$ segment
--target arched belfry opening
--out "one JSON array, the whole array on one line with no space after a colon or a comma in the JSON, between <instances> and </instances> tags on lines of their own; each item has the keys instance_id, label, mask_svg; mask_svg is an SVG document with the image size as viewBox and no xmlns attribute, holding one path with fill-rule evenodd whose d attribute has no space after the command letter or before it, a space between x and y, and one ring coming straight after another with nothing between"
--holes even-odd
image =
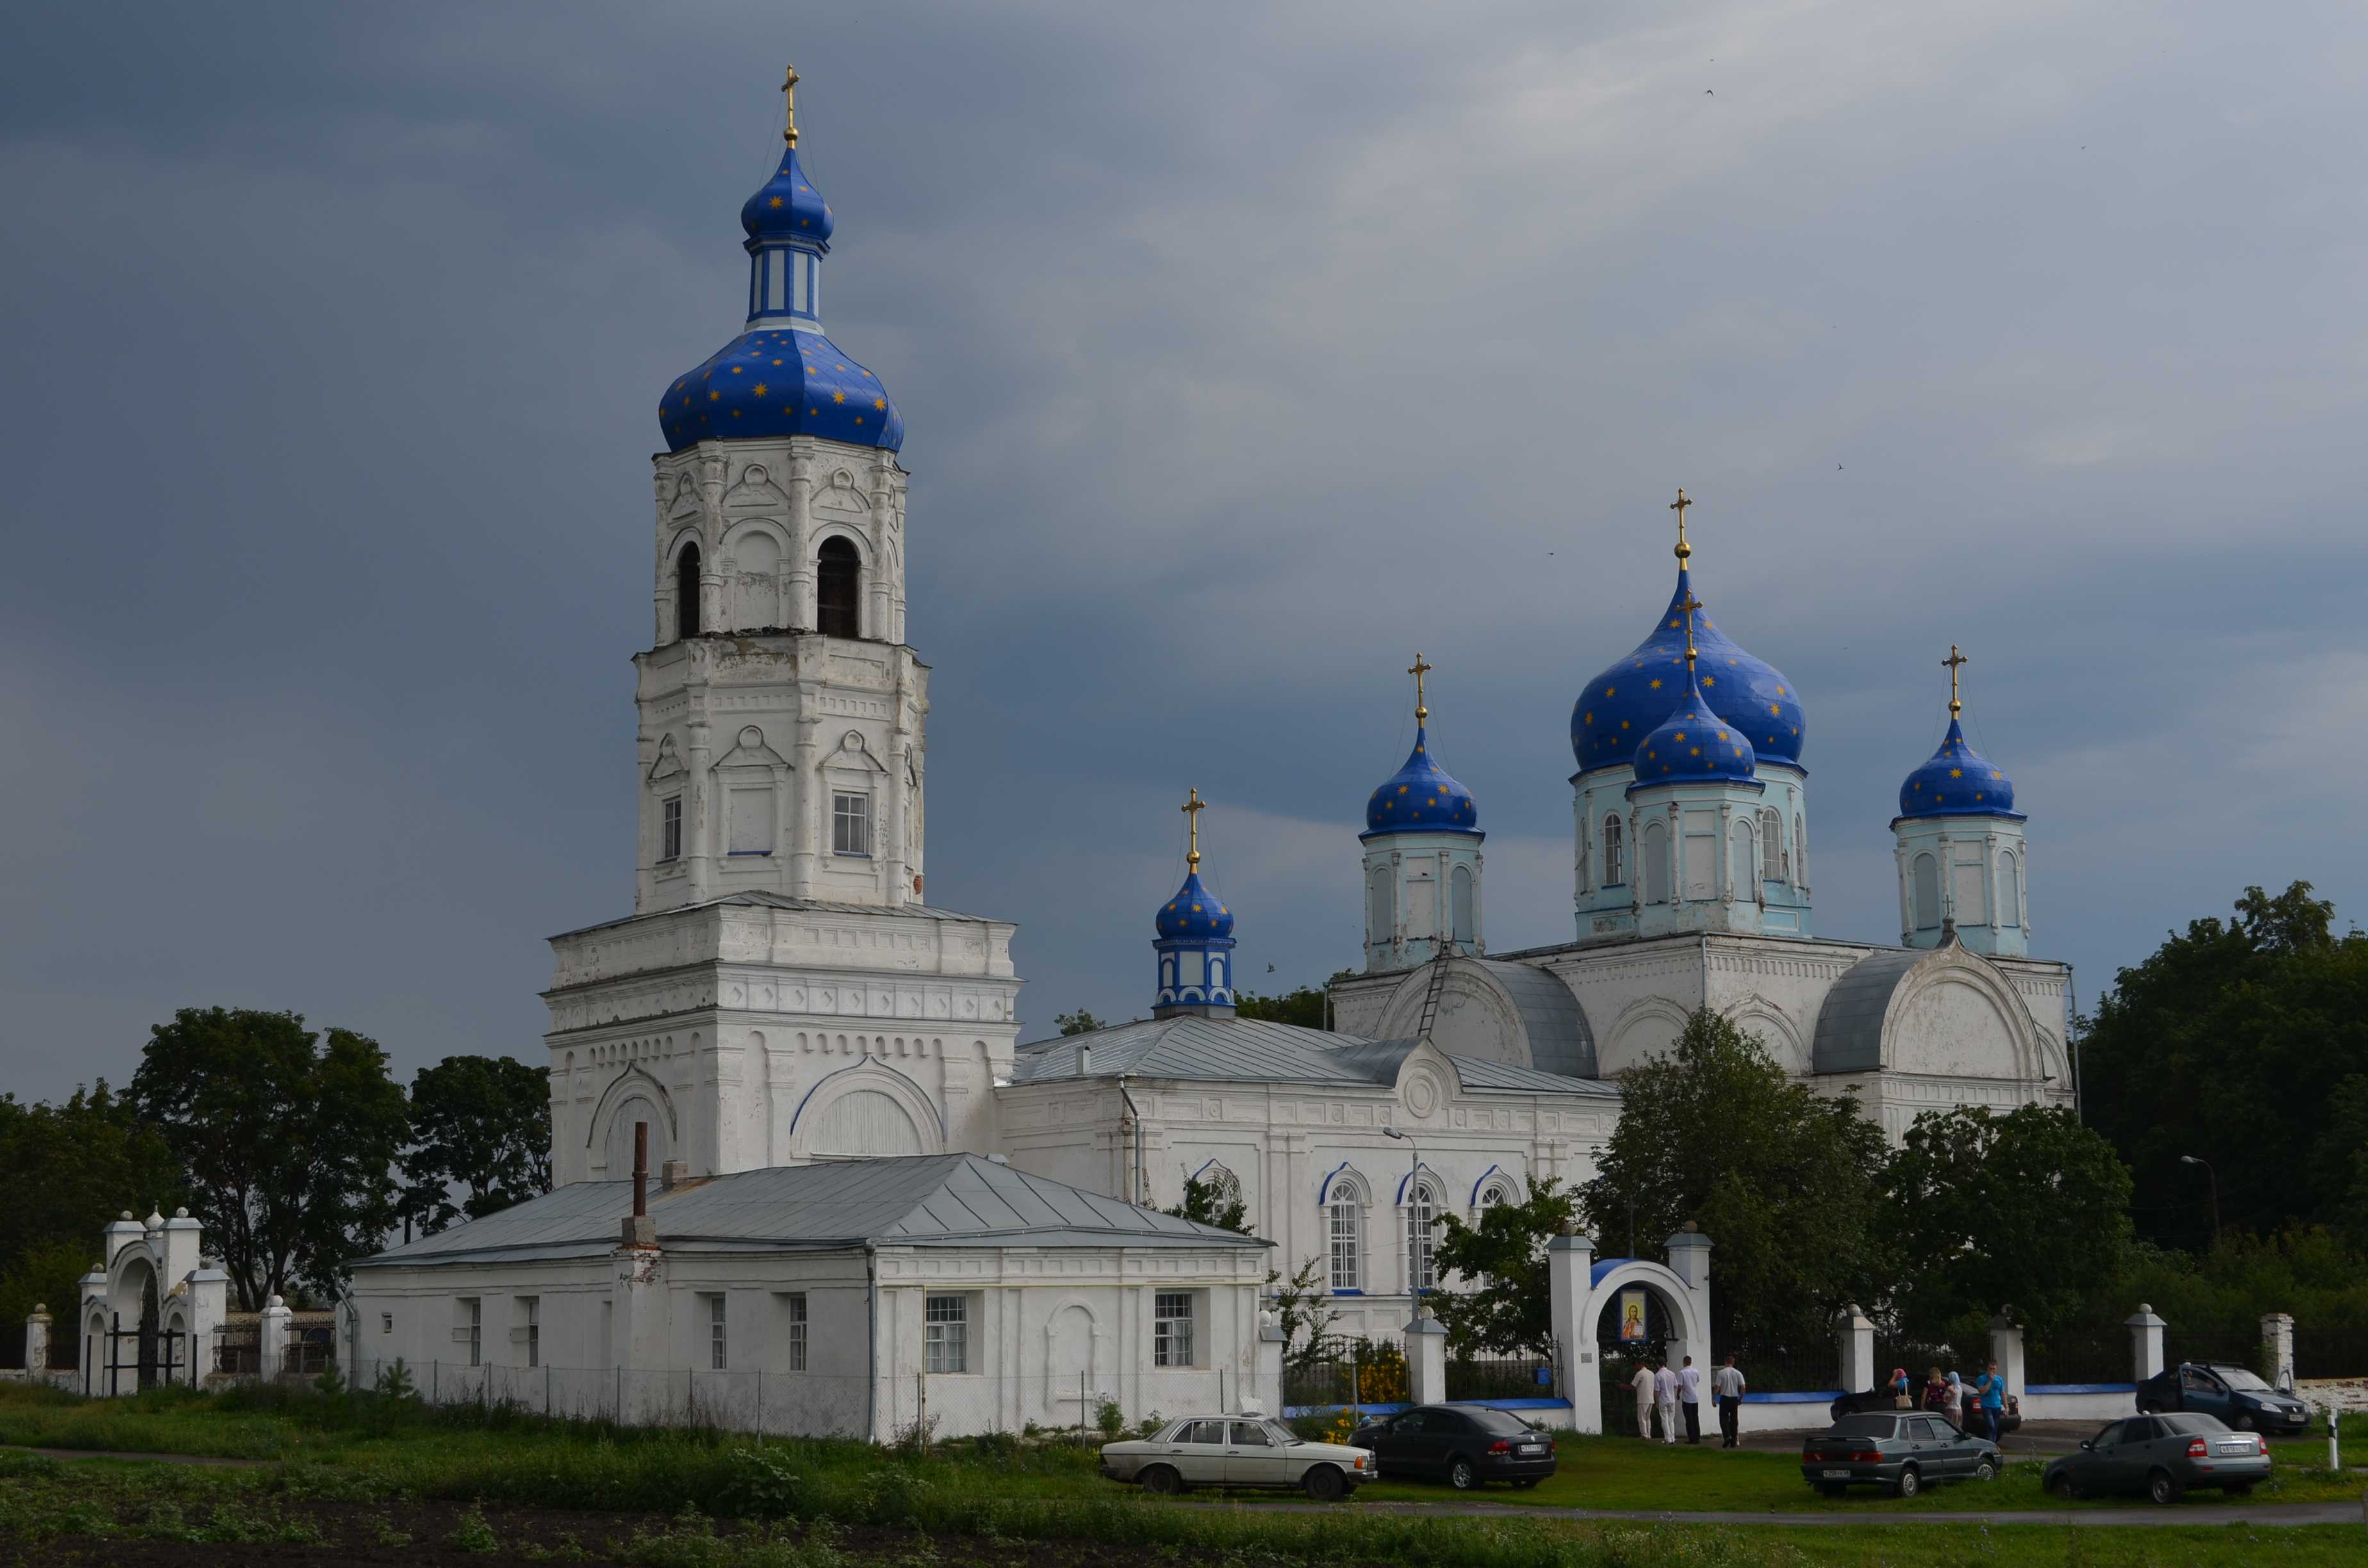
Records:
<instances>
[{"instance_id":1,"label":"arched belfry opening","mask_svg":"<svg viewBox=\"0 0 2368 1568\"><path fill-rule=\"evenodd\" d=\"M677 634L678 639L700 635L703 630L700 616L700 553L696 543L685 544L678 557L676 571Z\"/></svg>"},{"instance_id":2,"label":"arched belfry opening","mask_svg":"<svg viewBox=\"0 0 2368 1568\"><path fill-rule=\"evenodd\" d=\"M853 639L860 636L860 559L855 546L844 537L834 537L825 540L819 549L817 565L817 631L825 635Z\"/></svg>"}]
</instances>

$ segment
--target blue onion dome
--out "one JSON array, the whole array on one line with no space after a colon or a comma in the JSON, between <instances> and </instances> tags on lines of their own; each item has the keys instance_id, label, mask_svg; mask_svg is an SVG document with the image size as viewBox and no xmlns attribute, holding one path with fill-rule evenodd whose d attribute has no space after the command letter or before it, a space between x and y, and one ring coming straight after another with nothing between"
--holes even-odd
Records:
<instances>
[{"instance_id":1,"label":"blue onion dome","mask_svg":"<svg viewBox=\"0 0 2368 1568\"><path fill-rule=\"evenodd\" d=\"M1426 728L1418 724L1414 748L1403 767L1371 795L1367 810L1368 833L1421 831L1476 834L1476 805L1470 791L1440 767L1428 751Z\"/></svg>"},{"instance_id":2,"label":"blue onion dome","mask_svg":"<svg viewBox=\"0 0 2368 1568\"><path fill-rule=\"evenodd\" d=\"M1191 870L1177 894L1165 905L1155 919L1157 937L1166 939L1223 938L1231 937L1235 919L1218 897L1205 886L1197 869Z\"/></svg>"},{"instance_id":3,"label":"blue onion dome","mask_svg":"<svg viewBox=\"0 0 2368 1568\"><path fill-rule=\"evenodd\" d=\"M740 221L749 238L804 241L825 250L834 224L833 213L802 169L794 146L786 149L780 166L770 179L745 202Z\"/></svg>"},{"instance_id":4,"label":"blue onion dome","mask_svg":"<svg viewBox=\"0 0 2368 1568\"><path fill-rule=\"evenodd\" d=\"M1964 737L1958 719L1953 716L1938 751L1902 783L1898 806L1902 818L1960 815L1982 815L2017 818L2014 785L2001 770L1974 749Z\"/></svg>"},{"instance_id":5,"label":"blue onion dome","mask_svg":"<svg viewBox=\"0 0 2368 1568\"><path fill-rule=\"evenodd\" d=\"M1647 733L1632 756L1638 789L1664 783L1746 782L1755 778L1756 757L1750 740L1737 728L1718 716L1695 682L1680 676L1678 706L1657 727Z\"/></svg>"},{"instance_id":6,"label":"blue onion dome","mask_svg":"<svg viewBox=\"0 0 2368 1568\"><path fill-rule=\"evenodd\" d=\"M670 451L679 451L706 438L774 437L800 434L894 451L901 448L905 427L901 415L876 377L815 331L759 330L742 335L671 385L661 403L661 425Z\"/></svg>"},{"instance_id":7,"label":"blue onion dome","mask_svg":"<svg viewBox=\"0 0 2368 1568\"><path fill-rule=\"evenodd\" d=\"M1639 754L1641 740L1670 714L1685 693L1685 619L1680 608L1691 595L1689 572L1681 565L1670 602L1652 633L1629 654L1586 684L1571 715L1571 744L1581 772L1629 763ZM1713 715L1739 732L1759 761L1797 767L1804 738L1804 712L1790 678L1725 638L1703 611L1693 620L1700 693Z\"/></svg>"}]
</instances>

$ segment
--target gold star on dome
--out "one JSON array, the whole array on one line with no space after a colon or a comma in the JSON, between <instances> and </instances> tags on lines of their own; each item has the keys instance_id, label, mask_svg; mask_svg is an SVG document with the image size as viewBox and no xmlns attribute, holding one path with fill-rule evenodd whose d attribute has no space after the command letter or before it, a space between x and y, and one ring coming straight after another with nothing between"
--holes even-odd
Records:
<instances>
[{"instance_id":1,"label":"gold star on dome","mask_svg":"<svg viewBox=\"0 0 2368 1568\"><path fill-rule=\"evenodd\" d=\"M875 411L883 410L885 406L884 398L875 398L872 404Z\"/></svg>"},{"instance_id":2,"label":"gold star on dome","mask_svg":"<svg viewBox=\"0 0 2368 1568\"><path fill-rule=\"evenodd\" d=\"M1781 709L1779 705L1773 703L1770 704L1771 715L1781 715Z\"/></svg>"},{"instance_id":3,"label":"gold star on dome","mask_svg":"<svg viewBox=\"0 0 2368 1568\"><path fill-rule=\"evenodd\" d=\"M1699 756L1701 754L1701 748L1699 745L1690 748L1690 756Z\"/></svg>"},{"instance_id":4,"label":"gold star on dome","mask_svg":"<svg viewBox=\"0 0 2368 1568\"><path fill-rule=\"evenodd\" d=\"M1593 717L1591 710L1588 710L1584 715L1583 722L1591 725Z\"/></svg>"},{"instance_id":5,"label":"gold star on dome","mask_svg":"<svg viewBox=\"0 0 2368 1568\"><path fill-rule=\"evenodd\" d=\"M1953 768L1950 770L1950 777L1954 778L1963 777L1963 769L1959 768Z\"/></svg>"},{"instance_id":6,"label":"gold star on dome","mask_svg":"<svg viewBox=\"0 0 2368 1568\"><path fill-rule=\"evenodd\" d=\"M842 392L835 392L832 395L832 401L836 403L843 404L846 401L846 394Z\"/></svg>"},{"instance_id":7,"label":"gold star on dome","mask_svg":"<svg viewBox=\"0 0 2368 1568\"><path fill-rule=\"evenodd\" d=\"M2002 774L1997 771L1993 771L1990 776L1994 780L2002 779Z\"/></svg>"},{"instance_id":8,"label":"gold star on dome","mask_svg":"<svg viewBox=\"0 0 2368 1568\"><path fill-rule=\"evenodd\" d=\"M752 391L755 396L761 397L767 395L768 388L763 381L756 384Z\"/></svg>"},{"instance_id":9,"label":"gold star on dome","mask_svg":"<svg viewBox=\"0 0 2368 1568\"><path fill-rule=\"evenodd\" d=\"M1785 688L1780 686L1777 689L1777 695L1781 697L1788 695Z\"/></svg>"},{"instance_id":10,"label":"gold star on dome","mask_svg":"<svg viewBox=\"0 0 2368 1568\"><path fill-rule=\"evenodd\" d=\"M783 206L783 199L777 196L770 199L769 203L770 208L778 210Z\"/></svg>"},{"instance_id":11,"label":"gold star on dome","mask_svg":"<svg viewBox=\"0 0 2368 1568\"><path fill-rule=\"evenodd\" d=\"M1679 742L1685 741L1687 737L1684 732L1680 732L1676 734L1675 739Z\"/></svg>"},{"instance_id":12,"label":"gold star on dome","mask_svg":"<svg viewBox=\"0 0 2368 1568\"><path fill-rule=\"evenodd\" d=\"M1715 676L1702 676L1702 684L1705 687L1713 687L1715 684Z\"/></svg>"},{"instance_id":13,"label":"gold star on dome","mask_svg":"<svg viewBox=\"0 0 2368 1568\"><path fill-rule=\"evenodd\" d=\"M1722 729L1717 732L1716 738L1721 741L1725 741L1728 739L1727 732Z\"/></svg>"},{"instance_id":14,"label":"gold star on dome","mask_svg":"<svg viewBox=\"0 0 2368 1568\"><path fill-rule=\"evenodd\" d=\"M1648 683L1649 688L1656 690L1660 688L1663 683L1660 678L1654 678Z\"/></svg>"},{"instance_id":15,"label":"gold star on dome","mask_svg":"<svg viewBox=\"0 0 2368 1568\"><path fill-rule=\"evenodd\" d=\"M1629 721L1622 720L1621 723L1621 730L1625 731L1631 727Z\"/></svg>"},{"instance_id":16,"label":"gold star on dome","mask_svg":"<svg viewBox=\"0 0 2368 1568\"><path fill-rule=\"evenodd\" d=\"M1616 696L1616 688L1612 687L1607 687L1604 694L1607 699Z\"/></svg>"},{"instance_id":17,"label":"gold star on dome","mask_svg":"<svg viewBox=\"0 0 2368 1568\"><path fill-rule=\"evenodd\" d=\"M1400 786L1398 790L1398 793L1406 793L1408 790L1408 786Z\"/></svg>"},{"instance_id":18,"label":"gold star on dome","mask_svg":"<svg viewBox=\"0 0 2368 1568\"><path fill-rule=\"evenodd\" d=\"M776 358L771 361L773 366L778 367L784 363L780 358Z\"/></svg>"},{"instance_id":19,"label":"gold star on dome","mask_svg":"<svg viewBox=\"0 0 2368 1568\"><path fill-rule=\"evenodd\" d=\"M712 403L720 399L720 392L711 391L709 394Z\"/></svg>"},{"instance_id":20,"label":"gold star on dome","mask_svg":"<svg viewBox=\"0 0 2368 1568\"><path fill-rule=\"evenodd\" d=\"M734 366L731 368L731 373L734 374L738 374L742 373L742 368L738 366Z\"/></svg>"}]
</instances>

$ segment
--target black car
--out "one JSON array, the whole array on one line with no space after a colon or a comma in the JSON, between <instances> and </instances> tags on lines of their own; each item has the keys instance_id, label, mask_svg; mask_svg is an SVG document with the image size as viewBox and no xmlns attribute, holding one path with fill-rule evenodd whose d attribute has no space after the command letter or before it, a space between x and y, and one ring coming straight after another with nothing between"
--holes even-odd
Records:
<instances>
[{"instance_id":1,"label":"black car","mask_svg":"<svg viewBox=\"0 0 2368 1568\"><path fill-rule=\"evenodd\" d=\"M1887 1387L1839 1395L1829 1406L1829 1419L1838 1422L1850 1415L1896 1413L1895 1391ZM1986 1432L1977 1405L1978 1397L1969 1384L1964 1388L1964 1431ZM2001 1436L2019 1430L2021 1423L2019 1399L2009 1394L2000 1414L1999 1431ZM1922 1397L1919 1384L1916 1397Z\"/></svg>"},{"instance_id":2,"label":"black car","mask_svg":"<svg viewBox=\"0 0 2368 1568\"><path fill-rule=\"evenodd\" d=\"M1994 1480L2002 1464L1999 1449L1987 1438L1968 1436L1934 1413L1888 1411L1848 1415L1822 1434L1805 1440L1801 1458L1803 1478L1827 1496L1839 1498L1853 1484L1874 1484L1897 1497L1914 1497L1930 1483L1954 1479Z\"/></svg>"},{"instance_id":3,"label":"black car","mask_svg":"<svg viewBox=\"0 0 2368 1568\"><path fill-rule=\"evenodd\" d=\"M2191 1412L2211 1415L2237 1431L2257 1430L2276 1435L2306 1432L2311 1417L2309 1407L2294 1397L2273 1389L2249 1369L2233 1364L2189 1362L2171 1368L2138 1384L2135 1403L2140 1413Z\"/></svg>"},{"instance_id":4,"label":"black car","mask_svg":"<svg viewBox=\"0 0 2368 1568\"><path fill-rule=\"evenodd\" d=\"M1372 1452L1379 1473L1386 1479L1440 1479L1457 1490L1473 1490L1490 1481L1507 1481L1525 1489L1555 1473L1557 1462L1553 1437L1510 1413L1476 1404L1426 1404L1365 1423L1349 1437L1349 1445Z\"/></svg>"},{"instance_id":5,"label":"black car","mask_svg":"<svg viewBox=\"0 0 2368 1568\"><path fill-rule=\"evenodd\" d=\"M2159 1505L2176 1504L2190 1488L2214 1488L2242 1497L2271 1474L2272 1462L2264 1439L2256 1433L2235 1433L2216 1418L2200 1412L2137 1415L2110 1424L2073 1453L2053 1460L2044 1471L2044 1483L2050 1494L2066 1499L2119 1492L2144 1493Z\"/></svg>"}]
</instances>

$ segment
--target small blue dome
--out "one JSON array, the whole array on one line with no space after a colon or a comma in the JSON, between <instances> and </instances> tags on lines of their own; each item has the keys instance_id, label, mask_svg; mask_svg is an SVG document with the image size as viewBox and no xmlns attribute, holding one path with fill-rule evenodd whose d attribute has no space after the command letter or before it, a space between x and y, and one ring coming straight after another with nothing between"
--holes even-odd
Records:
<instances>
[{"instance_id":1,"label":"small blue dome","mask_svg":"<svg viewBox=\"0 0 2368 1568\"><path fill-rule=\"evenodd\" d=\"M1953 716L1938 751L1902 783L1898 807L1902 818L1961 815L1997 816L2023 820L2015 808L2015 788L1999 768L1975 751L1964 738L1958 719Z\"/></svg>"},{"instance_id":2,"label":"small blue dome","mask_svg":"<svg viewBox=\"0 0 2368 1568\"><path fill-rule=\"evenodd\" d=\"M807 242L825 251L835 222L830 210L803 171L794 148L789 148L772 177L745 203L740 219L747 234L755 240L789 240Z\"/></svg>"},{"instance_id":3,"label":"small blue dome","mask_svg":"<svg viewBox=\"0 0 2368 1568\"><path fill-rule=\"evenodd\" d=\"M1661 724L1647 733L1632 756L1637 782L1631 789L1643 789L1661 784L1700 782L1748 782L1754 780L1756 758L1748 736L1718 716L1696 683L1680 678L1678 706Z\"/></svg>"},{"instance_id":4,"label":"small blue dome","mask_svg":"<svg viewBox=\"0 0 2368 1568\"><path fill-rule=\"evenodd\" d=\"M1401 769L1373 792L1367 807L1368 834L1406 831L1454 832L1476 835L1476 805L1470 792L1438 765L1428 750L1426 730L1418 724L1414 748Z\"/></svg>"},{"instance_id":5,"label":"small blue dome","mask_svg":"<svg viewBox=\"0 0 2368 1568\"><path fill-rule=\"evenodd\" d=\"M904 420L877 378L817 332L765 329L745 333L669 386L661 404L661 426L670 451L679 451L706 438L777 437L796 433L896 451L905 437Z\"/></svg>"},{"instance_id":6,"label":"small blue dome","mask_svg":"<svg viewBox=\"0 0 2368 1568\"><path fill-rule=\"evenodd\" d=\"M1205 887L1197 869L1191 870L1177 894L1161 910L1155 920L1157 937L1168 940L1230 938L1235 919L1215 894Z\"/></svg>"},{"instance_id":7,"label":"small blue dome","mask_svg":"<svg viewBox=\"0 0 2368 1568\"><path fill-rule=\"evenodd\" d=\"M1581 772L1630 762L1638 755L1640 740L1668 716L1683 694L1686 634L1681 606L1691 594L1688 571L1681 567L1674 594L1654 631L1629 654L1587 684L1572 710L1571 744ZM1803 710L1790 678L1726 639L1704 612L1697 612L1694 628L1701 693L1712 713L1741 733L1759 761L1798 767L1804 723Z\"/></svg>"}]
</instances>

